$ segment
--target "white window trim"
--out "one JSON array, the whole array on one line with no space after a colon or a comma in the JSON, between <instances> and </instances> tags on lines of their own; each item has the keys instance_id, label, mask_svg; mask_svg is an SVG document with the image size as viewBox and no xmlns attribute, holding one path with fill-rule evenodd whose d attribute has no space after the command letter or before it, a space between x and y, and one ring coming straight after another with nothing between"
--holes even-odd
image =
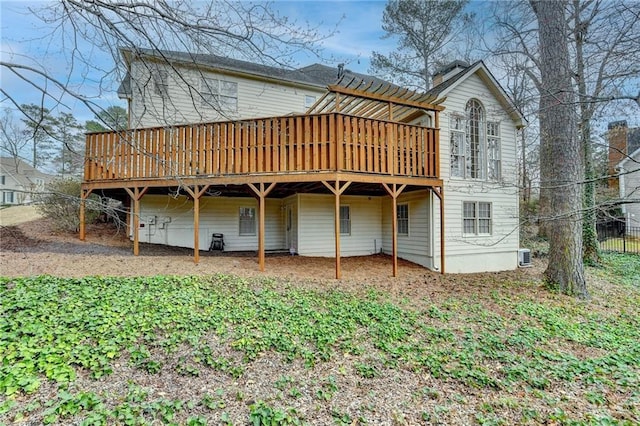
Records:
<instances>
[{"instance_id":1,"label":"white window trim","mask_svg":"<svg viewBox=\"0 0 640 426\"><path fill-rule=\"evenodd\" d=\"M201 105L207 107L218 109L224 112L238 112L238 83L236 82L222 79L213 76L211 77L202 77L201 80L200 92L201 98ZM235 86L235 96L231 96L223 93L221 86L226 83ZM219 102L222 100L233 100L233 107L228 108L230 102Z\"/></svg>"},{"instance_id":2,"label":"white window trim","mask_svg":"<svg viewBox=\"0 0 640 426\"><path fill-rule=\"evenodd\" d=\"M410 214L409 203L402 203L397 205L396 214L396 223L397 235L402 236L409 236L410 232ZM406 218L402 218L402 220L406 220L406 232L401 232L400 229L400 219L401 219L398 215L400 212L399 207L401 206L406 207Z\"/></svg>"},{"instance_id":3,"label":"white window trim","mask_svg":"<svg viewBox=\"0 0 640 426\"><path fill-rule=\"evenodd\" d=\"M450 116L449 126L450 136L450 176L452 177L464 179L466 170L466 129L466 117L460 114L455 113ZM461 141L458 145L458 153L455 155L452 148L454 135L461 137ZM457 161L461 161L462 165L459 170L459 173L454 174L453 172L454 154ZM463 129L455 129L454 120L461 120L463 123Z\"/></svg>"},{"instance_id":4,"label":"white window trim","mask_svg":"<svg viewBox=\"0 0 640 426\"><path fill-rule=\"evenodd\" d=\"M487 121L486 142L487 148L487 180L492 181L500 181L502 177L502 171L501 150L502 148L501 131L500 121ZM496 176L490 176L491 163L495 161ZM490 141L491 139L495 140L496 147L495 151L490 150ZM489 134L489 130L490 126L495 126L496 131L496 135ZM495 157L491 155L495 153Z\"/></svg>"},{"instance_id":5,"label":"white window trim","mask_svg":"<svg viewBox=\"0 0 640 426\"><path fill-rule=\"evenodd\" d=\"M3 191L2 203L5 204L15 204L16 202L15 192L11 191L5 191L4 193ZM10 199L10 200L7 199L11 198Z\"/></svg>"},{"instance_id":6,"label":"white window trim","mask_svg":"<svg viewBox=\"0 0 640 426\"><path fill-rule=\"evenodd\" d=\"M449 138L450 160L449 172L452 179L459 179L479 181L488 181L497 182L502 179L502 168L501 153L502 147L501 128L501 124L499 120L488 120L485 106L481 101L475 98L472 98L467 101L464 114L456 113L452 113L449 117ZM471 147L469 135L470 127L467 105L473 101L477 102L482 110L482 122L478 130L480 139L478 155L479 167L479 176L475 177L470 176L467 163L471 161ZM453 146L453 141L455 137L461 139L458 149L458 154L454 153ZM495 140L497 146L494 152L489 152L489 139ZM463 120L464 124L462 129L455 129L454 120ZM495 176L490 176L490 163L494 162L496 171ZM489 130L490 126L495 126L496 135L489 135ZM455 174L454 172L455 159L461 165Z\"/></svg>"},{"instance_id":7,"label":"white window trim","mask_svg":"<svg viewBox=\"0 0 640 426\"><path fill-rule=\"evenodd\" d=\"M463 236L467 237L480 236L488 236L493 235L493 202L473 201L462 201L462 232ZM480 205L484 205L489 205L489 218L480 218ZM465 204L474 204L474 217L467 217L465 214ZM489 220L489 233L479 232L481 220ZM473 232L467 232L465 226L465 220L474 220Z\"/></svg>"},{"instance_id":8,"label":"white window trim","mask_svg":"<svg viewBox=\"0 0 640 426\"><path fill-rule=\"evenodd\" d=\"M464 172L466 178L474 180L486 180L486 174L486 111L481 101L475 98L470 98L465 107L466 125L465 134L466 132L465 143L465 160L466 160ZM472 129L472 121L469 115L468 106L473 103L477 104L479 111L478 125L476 129ZM472 152L472 135L477 139L477 148L476 152ZM475 170L476 176L472 176ZM473 164L477 165L474 170Z\"/></svg>"},{"instance_id":9,"label":"white window trim","mask_svg":"<svg viewBox=\"0 0 640 426\"><path fill-rule=\"evenodd\" d=\"M340 205L340 212L339 221L340 235L343 236L349 236L351 235L352 225L352 217L351 212L350 205ZM346 208L348 213L348 217L347 219L343 219L342 214L343 210L341 209ZM342 224L345 220L348 226L348 232L343 232L343 229Z\"/></svg>"},{"instance_id":10,"label":"white window trim","mask_svg":"<svg viewBox=\"0 0 640 426\"><path fill-rule=\"evenodd\" d=\"M313 95L304 95L304 107L307 108L311 108L315 103L317 99L317 97Z\"/></svg>"},{"instance_id":11,"label":"white window trim","mask_svg":"<svg viewBox=\"0 0 640 426\"><path fill-rule=\"evenodd\" d=\"M257 232L258 225L256 221L256 209L257 208L253 207L244 206L239 208L238 213L239 213L238 220L239 220L238 225L238 232L239 236L255 236ZM247 209L252 211L253 225L253 230L250 232L243 232L242 225L242 210Z\"/></svg>"}]
</instances>

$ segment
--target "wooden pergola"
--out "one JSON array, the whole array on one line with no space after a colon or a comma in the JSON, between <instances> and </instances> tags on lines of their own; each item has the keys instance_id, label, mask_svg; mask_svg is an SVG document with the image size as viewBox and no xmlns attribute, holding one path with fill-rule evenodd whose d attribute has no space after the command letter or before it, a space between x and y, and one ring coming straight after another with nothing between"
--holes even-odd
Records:
<instances>
[{"instance_id":1,"label":"wooden pergola","mask_svg":"<svg viewBox=\"0 0 640 426\"><path fill-rule=\"evenodd\" d=\"M397 276L397 199L406 188L429 188L440 200L440 235L444 235L444 196L439 167L439 126L438 115L444 108L433 98L394 86L352 80L334 85L305 114L246 120L136 129L120 132L91 133L87 135L85 166L80 213L80 239L85 240L85 201L92 192L99 191L109 194L126 194L131 202L133 221L133 254L139 255L139 225L140 201L146 193L166 191L177 186L184 190L194 202L194 262L199 262L199 227L200 199L209 189L221 187L245 188L258 200L258 263L261 271L265 270L265 201L268 195L278 192L281 196L301 190L314 191L327 190L335 196L335 244L336 278L341 278L340 257L340 227L339 220L340 198L348 189L374 191L377 186L390 196L392 201L392 244L393 276ZM434 127L406 124L426 113L432 115ZM445 272L444 257L444 238L440 238L441 273Z\"/></svg>"}]
</instances>

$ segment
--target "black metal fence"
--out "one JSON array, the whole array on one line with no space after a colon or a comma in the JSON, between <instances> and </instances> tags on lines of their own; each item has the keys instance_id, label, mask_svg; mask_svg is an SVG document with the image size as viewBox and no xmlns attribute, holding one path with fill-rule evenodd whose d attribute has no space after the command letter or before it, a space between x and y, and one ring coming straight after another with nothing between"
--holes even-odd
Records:
<instances>
[{"instance_id":1,"label":"black metal fence","mask_svg":"<svg viewBox=\"0 0 640 426\"><path fill-rule=\"evenodd\" d=\"M624 219L616 219L597 223L596 229L600 248L603 251L608 251L624 253L633 253L640 254L640 228L634 227L627 227Z\"/></svg>"}]
</instances>

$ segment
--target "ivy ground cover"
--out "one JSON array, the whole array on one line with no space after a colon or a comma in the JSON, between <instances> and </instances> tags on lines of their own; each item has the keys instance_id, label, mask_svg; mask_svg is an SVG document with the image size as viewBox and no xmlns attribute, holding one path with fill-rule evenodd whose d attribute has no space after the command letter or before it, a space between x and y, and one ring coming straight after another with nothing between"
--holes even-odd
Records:
<instances>
[{"instance_id":1,"label":"ivy ground cover","mask_svg":"<svg viewBox=\"0 0 640 426\"><path fill-rule=\"evenodd\" d=\"M635 256L609 255L605 267L588 270L594 299L584 302L545 291L538 282L501 281L489 273L464 287L441 281L444 290L412 297L371 287L354 291L266 279L247 280L232 276L109 278L62 279L50 276L27 278L0 278L0 424L186 424L190 425L223 424L610 424L631 425L640 423L640 262Z\"/></svg>"}]
</instances>

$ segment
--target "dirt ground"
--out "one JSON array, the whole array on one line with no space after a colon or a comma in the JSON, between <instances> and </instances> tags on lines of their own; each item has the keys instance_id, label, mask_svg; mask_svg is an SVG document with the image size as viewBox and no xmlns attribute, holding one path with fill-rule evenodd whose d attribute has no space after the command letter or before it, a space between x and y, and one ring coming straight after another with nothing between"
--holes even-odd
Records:
<instances>
[{"instance_id":1,"label":"dirt ground","mask_svg":"<svg viewBox=\"0 0 640 426\"><path fill-rule=\"evenodd\" d=\"M139 257L132 254L132 242L127 238L123 229L118 230L111 224L88 224L85 241L80 241L77 234L57 232L49 220L41 218L10 226L0 226L0 276L26 276L46 274L63 277L102 276L149 276L161 274L178 275L206 275L225 273L246 277L261 276L283 278L292 281L321 282L325 286L344 286L348 284L373 287L381 286L386 290L414 288L419 291L445 291L439 284L456 285L474 281L481 282L487 278L487 274L464 275L448 274L444 277L440 274L400 259L398 277L393 278L391 257L384 255L341 258L342 280L335 280L335 262L334 258L305 257L285 255L267 255L264 274L259 271L256 253L226 253L202 251L199 264L193 263L193 250L159 245L141 244ZM537 260L532 268L488 274L494 279L517 280L539 279L544 264Z\"/></svg>"}]
</instances>

